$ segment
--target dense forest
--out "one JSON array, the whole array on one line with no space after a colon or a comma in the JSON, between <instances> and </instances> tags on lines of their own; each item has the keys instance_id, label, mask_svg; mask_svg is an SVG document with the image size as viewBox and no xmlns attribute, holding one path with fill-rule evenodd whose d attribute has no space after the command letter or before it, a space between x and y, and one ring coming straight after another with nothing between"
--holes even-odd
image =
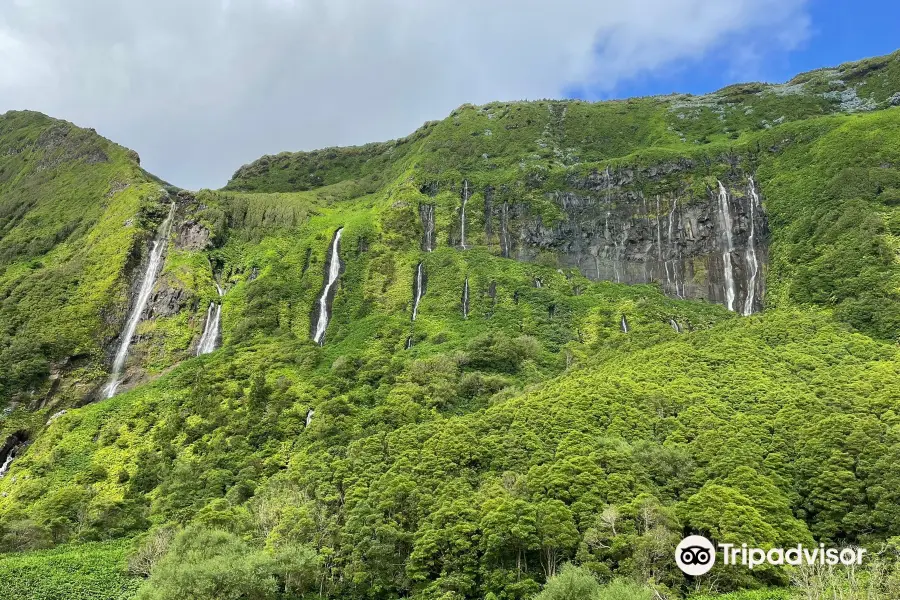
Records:
<instances>
[{"instance_id":1,"label":"dense forest","mask_svg":"<svg viewBox=\"0 0 900 600\"><path fill-rule=\"evenodd\" d=\"M182 191L140 168L139 155L75 125L32 112L9 112L0 121L0 597L41 599L314 599L569 600L897 598L900 590L900 53L800 75L785 84L741 84L704 96L675 95L606 102L546 101L467 105L401 139L364 146L267 156L241 168L222 190ZM677 543L688 534L763 548L821 544L868 549L860 569L765 566L751 570L717 564L707 576L684 576L673 559Z\"/></svg>"}]
</instances>

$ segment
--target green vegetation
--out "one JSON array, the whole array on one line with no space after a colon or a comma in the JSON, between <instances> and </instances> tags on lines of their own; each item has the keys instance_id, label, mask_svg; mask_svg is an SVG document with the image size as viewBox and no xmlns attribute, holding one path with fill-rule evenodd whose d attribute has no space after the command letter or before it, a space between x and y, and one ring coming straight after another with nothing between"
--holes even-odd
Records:
<instances>
[{"instance_id":1,"label":"green vegetation","mask_svg":"<svg viewBox=\"0 0 900 600\"><path fill-rule=\"evenodd\" d=\"M18 553L0 555L0 589L4 598L36 600L119 600L133 597L140 584L140 580L126 574L126 558L131 549L127 543L111 542L64 546L49 550L24 554Z\"/></svg>"},{"instance_id":2,"label":"green vegetation","mask_svg":"<svg viewBox=\"0 0 900 600\"><path fill-rule=\"evenodd\" d=\"M263 158L240 169L224 191L178 192L140 170L135 155L85 130L30 112L0 116L0 353L0 444L15 431L30 441L0 482L0 591L9 598L260 598L570 600L868 598L896 598L900 531L900 440L898 436L900 297L900 109L887 106L900 88L900 55L803 75L786 85L741 84L704 97L676 96L601 103L543 101L466 105L400 141ZM771 229L765 313L742 318L715 304L666 298L656 286L591 282L548 249L529 263L501 258L497 234L487 232L487 202L513 204L548 228L566 218L557 198L606 168L636 173L655 168L661 175L632 182L636 194L677 188L699 197L720 178L753 172L762 192ZM687 532L764 547L819 543L864 546L874 558L856 573L765 567L750 571L717 565L709 576L689 580L674 566L674 547ZM129 358L129 380L117 397L95 402L150 239L173 201L177 217L153 300L156 312L140 324ZM342 269L323 347L310 341L330 243L340 227ZM208 356L192 356L218 283L222 288L222 347ZM436 249L422 252L422 203L434 204ZM473 191L467 205L467 251L458 249L460 186L464 179ZM426 275L426 292L412 320L414 276L420 262ZM469 313L462 315L463 282L469 282Z\"/></svg>"}]
</instances>

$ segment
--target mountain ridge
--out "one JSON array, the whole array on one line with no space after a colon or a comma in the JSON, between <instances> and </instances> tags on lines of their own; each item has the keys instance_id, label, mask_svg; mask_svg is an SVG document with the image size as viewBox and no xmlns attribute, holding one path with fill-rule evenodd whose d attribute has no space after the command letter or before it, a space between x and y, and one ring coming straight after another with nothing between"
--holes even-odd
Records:
<instances>
[{"instance_id":1,"label":"mountain ridge","mask_svg":"<svg viewBox=\"0 0 900 600\"><path fill-rule=\"evenodd\" d=\"M900 108L890 106L900 89L900 53L803 75L787 95L747 83L706 96L595 103L549 102L466 105L399 142L264 157L241 168L223 190L181 191L144 172L130 152L92 133L32 112L0 115L0 465L0 592L38 597L177 598L220 584L211 597L394 599L533 598L567 560L592 579L628 578L647 593L674 599L696 591L787 594L796 581L784 567L745 572L717 566L712 578L689 582L670 559L679 538L693 532L731 543L887 546L900 534L896 480L900 310ZM879 590L900 579L900 563L885 551L870 572ZM117 394L103 397L114 355L124 341L127 353ZM131 317L138 319L133 337L121 339ZM323 338L317 338L322 309L328 318Z\"/></svg>"}]
</instances>

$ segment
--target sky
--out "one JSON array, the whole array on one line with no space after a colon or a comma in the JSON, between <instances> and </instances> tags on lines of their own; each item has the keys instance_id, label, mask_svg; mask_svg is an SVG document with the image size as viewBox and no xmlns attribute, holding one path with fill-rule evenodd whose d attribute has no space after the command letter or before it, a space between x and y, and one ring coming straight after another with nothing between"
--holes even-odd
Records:
<instances>
[{"instance_id":1,"label":"sky","mask_svg":"<svg viewBox=\"0 0 900 600\"><path fill-rule=\"evenodd\" d=\"M900 5L888 0L473 0L0 0L0 113L10 109L34 109L88 128L140 153L143 167L173 184L189 189L222 187L237 168L265 154L385 140L405 136L426 121L443 118L460 104L508 100L571 97L595 100L676 92L703 93L740 81L785 81L799 72L890 52L900 47Z\"/></svg>"}]
</instances>

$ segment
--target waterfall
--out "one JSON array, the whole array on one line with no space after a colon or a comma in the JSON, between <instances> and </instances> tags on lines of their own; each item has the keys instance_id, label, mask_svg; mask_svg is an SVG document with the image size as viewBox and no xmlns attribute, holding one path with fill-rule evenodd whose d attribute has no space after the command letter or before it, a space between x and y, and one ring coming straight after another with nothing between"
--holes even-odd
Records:
<instances>
[{"instance_id":1,"label":"waterfall","mask_svg":"<svg viewBox=\"0 0 900 600\"><path fill-rule=\"evenodd\" d=\"M418 262L414 284L414 302L412 316L412 321L416 320L421 299L425 292L424 268L422 262Z\"/></svg>"},{"instance_id":2,"label":"waterfall","mask_svg":"<svg viewBox=\"0 0 900 600\"><path fill-rule=\"evenodd\" d=\"M320 345L324 345L324 338L326 330L330 317L328 310L328 300L330 295L339 276L341 266L339 254L339 245L343 227L336 230L329 254L328 270L326 274L326 280L319 301L319 314L316 324L316 329L313 336L313 340Z\"/></svg>"},{"instance_id":3,"label":"waterfall","mask_svg":"<svg viewBox=\"0 0 900 600\"><path fill-rule=\"evenodd\" d=\"M659 195L657 195L656 202L656 210L657 232L658 258L659 257L659 262L663 262L662 230L660 214L660 200Z\"/></svg>"},{"instance_id":4,"label":"waterfall","mask_svg":"<svg viewBox=\"0 0 900 600\"><path fill-rule=\"evenodd\" d=\"M0 479L6 474L9 469L12 462L24 444L25 443L20 443L13 446L8 452L2 465L0 465Z\"/></svg>"},{"instance_id":5,"label":"waterfall","mask_svg":"<svg viewBox=\"0 0 900 600\"><path fill-rule=\"evenodd\" d=\"M176 203L172 202L169 213L162 224L157 237L154 241L149 257L148 263L140 285L139 292L120 338L120 345L115 357L111 374L105 392L107 398L113 398L121 381L121 377L128 354L132 339L151 294L162 264L175 212Z\"/></svg>"},{"instance_id":6,"label":"waterfall","mask_svg":"<svg viewBox=\"0 0 900 600\"><path fill-rule=\"evenodd\" d=\"M464 319L467 319L469 311L469 282L468 277L466 277L464 283L462 299L462 307L463 315Z\"/></svg>"},{"instance_id":7,"label":"waterfall","mask_svg":"<svg viewBox=\"0 0 900 600\"><path fill-rule=\"evenodd\" d=\"M674 241L673 232L674 220L675 212L677 208L677 197L673 199L673 204L669 215L668 224L668 237L670 246Z\"/></svg>"},{"instance_id":8,"label":"waterfall","mask_svg":"<svg viewBox=\"0 0 900 600\"><path fill-rule=\"evenodd\" d=\"M464 179L464 187L461 211L461 246L464 251L467 247L466 246L466 206L469 198L468 189L468 181Z\"/></svg>"},{"instance_id":9,"label":"waterfall","mask_svg":"<svg viewBox=\"0 0 900 600\"><path fill-rule=\"evenodd\" d=\"M725 234L726 247L723 252L725 284L726 306L729 310L734 311L736 291L731 254L733 250L732 225L732 221L729 210L727 192L721 181L718 181L719 191L719 208Z\"/></svg>"},{"instance_id":10,"label":"waterfall","mask_svg":"<svg viewBox=\"0 0 900 600\"><path fill-rule=\"evenodd\" d=\"M629 328L626 316L623 314L621 317L620 327L621 327L622 332L627 334L629 332Z\"/></svg>"},{"instance_id":11,"label":"waterfall","mask_svg":"<svg viewBox=\"0 0 900 600\"><path fill-rule=\"evenodd\" d=\"M413 346L413 338L412 336L408 336L405 343L405 349L408 350L412 348Z\"/></svg>"},{"instance_id":12,"label":"waterfall","mask_svg":"<svg viewBox=\"0 0 900 600\"><path fill-rule=\"evenodd\" d=\"M434 237L435 227L434 212L435 206L432 204L420 204L419 210L424 232L423 236L422 247L422 251L430 252L434 250Z\"/></svg>"},{"instance_id":13,"label":"waterfall","mask_svg":"<svg viewBox=\"0 0 900 600\"><path fill-rule=\"evenodd\" d=\"M28 443L28 435L23 431L19 431L6 438L4 443L0 447L0 460L2 460L2 464L0 464L0 478L2 478L8 471L14 459L24 450Z\"/></svg>"},{"instance_id":14,"label":"waterfall","mask_svg":"<svg viewBox=\"0 0 900 600\"><path fill-rule=\"evenodd\" d=\"M672 207L668 219L668 242L670 249L670 254L674 258L670 261L672 264L672 273L676 297L684 299L684 295L683 282L679 290L678 270L676 266L676 261L680 259L680 255L675 242L675 228L674 230L675 215L677 208L677 196L673 201ZM667 278L668 276L668 265L667 267Z\"/></svg>"},{"instance_id":15,"label":"waterfall","mask_svg":"<svg viewBox=\"0 0 900 600\"><path fill-rule=\"evenodd\" d=\"M673 329L676 333L681 333L682 330L679 324L674 319L670 319L669 322Z\"/></svg>"},{"instance_id":16,"label":"waterfall","mask_svg":"<svg viewBox=\"0 0 900 600\"><path fill-rule=\"evenodd\" d=\"M758 257L756 252L755 223L755 210L759 203L759 198L754 179L751 175L749 178L749 185L751 198L750 205L750 231L747 243L746 256L746 260L749 271L748 289L743 311L743 315L749 315L753 313L756 293L756 283L760 268Z\"/></svg>"},{"instance_id":17,"label":"waterfall","mask_svg":"<svg viewBox=\"0 0 900 600\"><path fill-rule=\"evenodd\" d=\"M501 207L500 234L501 256L504 258L510 258L510 243L508 226L509 214L508 215L509 209L508 204L505 200Z\"/></svg>"},{"instance_id":18,"label":"waterfall","mask_svg":"<svg viewBox=\"0 0 900 600\"><path fill-rule=\"evenodd\" d=\"M196 355L198 356L210 353L214 351L219 337L220 321L222 304L220 299L219 303L211 302L208 309L204 330L197 348ZM220 298L224 295L224 290L216 283L216 287Z\"/></svg>"},{"instance_id":19,"label":"waterfall","mask_svg":"<svg viewBox=\"0 0 900 600\"><path fill-rule=\"evenodd\" d=\"M313 415L314 417L315 411L311 408L309 408L306 416L305 427L309 427L312 421Z\"/></svg>"}]
</instances>

